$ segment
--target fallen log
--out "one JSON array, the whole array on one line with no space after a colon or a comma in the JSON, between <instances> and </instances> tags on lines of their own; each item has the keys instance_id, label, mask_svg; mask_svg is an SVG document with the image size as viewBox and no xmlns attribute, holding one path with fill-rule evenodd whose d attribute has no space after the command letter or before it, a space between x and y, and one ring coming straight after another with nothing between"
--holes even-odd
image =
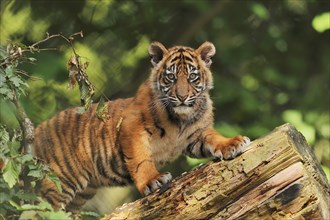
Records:
<instances>
[{"instance_id":1,"label":"fallen log","mask_svg":"<svg viewBox=\"0 0 330 220\"><path fill-rule=\"evenodd\" d=\"M157 192L131 203L125 204L103 218L104 220L117 219L225 219L320 219L330 220L330 187L324 173L302 134L288 123L277 128L265 137L255 140L241 156L229 161L209 162L173 180L170 186L166 189L161 189Z\"/></svg>"}]
</instances>

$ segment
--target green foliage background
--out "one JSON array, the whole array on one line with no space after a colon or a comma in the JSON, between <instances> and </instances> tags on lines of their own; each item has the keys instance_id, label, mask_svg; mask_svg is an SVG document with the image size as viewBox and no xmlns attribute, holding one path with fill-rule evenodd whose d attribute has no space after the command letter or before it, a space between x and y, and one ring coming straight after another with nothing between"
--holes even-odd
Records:
<instances>
[{"instance_id":1,"label":"green foliage background","mask_svg":"<svg viewBox=\"0 0 330 220\"><path fill-rule=\"evenodd\" d=\"M29 45L44 38L47 32L51 34L62 33L67 36L81 30L85 33L83 39L75 39L75 50L91 63L88 68L89 78L96 88L96 97L104 94L110 99L133 96L138 87L148 76L151 66L148 59L147 49L150 42L157 40L169 47L174 45L181 44L196 48L206 40L213 42L218 50L213 60L212 68L214 76L215 88L211 93L215 106L216 128L224 134L230 136L241 133L254 139L267 133L275 127L287 122L291 123L301 131L312 146L326 173L330 174L330 118L329 114L330 36L330 2L321 0L269 0L265 1L249 0L218 1L212 0L152 0L148 1L110 0L89 1L33 0L29 1L11 0L3 0L1 4L0 44L5 46L7 39ZM68 74L66 63L71 54L71 49L59 39L50 41L44 44L44 48L57 47L59 51L47 51L33 54L37 60L36 65L26 64L19 67L40 80L28 79L29 88L27 96L20 98L28 114L36 125L61 110L71 106L80 104L78 89L68 92ZM0 109L1 123L14 127L18 126L10 104L0 99ZM172 170L177 174L201 162L182 158L175 165L183 168Z\"/></svg>"}]
</instances>

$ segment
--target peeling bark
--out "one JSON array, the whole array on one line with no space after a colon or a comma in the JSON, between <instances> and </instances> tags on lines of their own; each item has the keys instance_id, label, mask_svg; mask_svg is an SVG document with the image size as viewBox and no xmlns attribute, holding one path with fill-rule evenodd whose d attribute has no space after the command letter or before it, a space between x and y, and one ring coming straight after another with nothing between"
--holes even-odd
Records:
<instances>
[{"instance_id":1,"label":"peeling bark","mask_svg":"<svg viewBox=\"0 0 330 220\"><path fill-rule=\"evenodd\" d=\"M105 220L115 219L218 219L330 219L330 187L325 175L305 139L295 128L287 124L276 129L268 135L252 142L249 148L240 156L230 161L211 162L195 169L173 180L169 187L132 203L126 204L118 208L111 214L104 217Z\"/></svg>"}]
</instances>

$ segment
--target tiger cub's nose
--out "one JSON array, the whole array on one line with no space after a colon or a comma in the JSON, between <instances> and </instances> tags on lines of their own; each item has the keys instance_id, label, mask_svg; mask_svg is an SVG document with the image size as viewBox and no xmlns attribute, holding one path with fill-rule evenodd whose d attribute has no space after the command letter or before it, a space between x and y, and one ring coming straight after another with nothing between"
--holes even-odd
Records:
<instances>
[{"instance_id":1,"label":"tiger cub's nose","mask_svg":"<svg viewBox=\"0 0 330 220\"><path fill-rule=\"evenodd\" d=\"M188 95L183 96L179 95L177 95L177 98L182 102L183 102L187 99Z\"/></svg>"}]
</instances>

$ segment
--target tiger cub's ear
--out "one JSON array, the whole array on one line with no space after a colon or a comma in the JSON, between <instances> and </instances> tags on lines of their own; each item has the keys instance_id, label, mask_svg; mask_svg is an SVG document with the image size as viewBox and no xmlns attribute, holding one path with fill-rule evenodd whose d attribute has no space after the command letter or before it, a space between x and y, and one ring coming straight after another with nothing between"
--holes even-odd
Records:
<instances>
[{"instance_id":1,"label":"tiger cub's ear","mask_svg":"<svg viewBox=\"0 0 330 220\"><path fill-rule=\"evenodd\" d=\"M162 60L164 55L167 51L167 50L164 45L163 45L159 42L152 42L150 45L148 50L151 62L154 68L155 67L156 67L158 63Z\"/></svg>"},{"instance_id":2,"label":"tiger cub's ear","mask_svg":"<svg viewBox=\"0 0 330 220\"><path fill-rule=\"evenodd\" d=\"M215 55L216 50L214 45L210 42L206 41L196 50L197 54L199 54L201 58L205 63L206 67L210 67L210 66L212 62L211 58Z\"/></svg>"}]
</instances>

